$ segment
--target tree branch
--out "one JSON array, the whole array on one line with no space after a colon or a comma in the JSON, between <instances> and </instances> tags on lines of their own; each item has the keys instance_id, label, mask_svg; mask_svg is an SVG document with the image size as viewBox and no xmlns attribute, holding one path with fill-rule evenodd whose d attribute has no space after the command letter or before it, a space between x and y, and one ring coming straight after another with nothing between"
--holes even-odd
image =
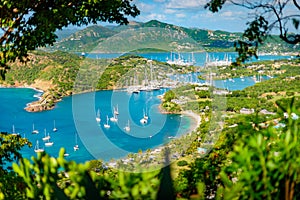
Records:
<instances>
[{"instance_id":1,"label":"tree branch","mask_svg":"<svg viewBox=\"0 0 300 200\"><path fill-rule=\"evenodd\" d=\"M296 0L293 0L294 5L299 9L297 10L300 10L300 6L297 2Z\"/></svg>"}]
</instances>

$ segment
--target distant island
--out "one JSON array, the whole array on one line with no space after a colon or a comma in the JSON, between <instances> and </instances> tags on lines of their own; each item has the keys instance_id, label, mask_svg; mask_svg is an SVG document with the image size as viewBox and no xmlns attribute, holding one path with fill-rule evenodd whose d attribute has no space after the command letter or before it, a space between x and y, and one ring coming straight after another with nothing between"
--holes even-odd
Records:
<instances>
[{"instance_id":1,"label":"distant island","mask_svg":"<svg viewBox=\"0 0 300 200\"><path fill-rule=\"evenodd\" d=\"M70 52L96 52L100 53L111 52L128 52L134 50L144 49L148 48L148 50L152 48L159 49L162 51L198 52L196 51L217 52L234 51L234 43L238 40L242 39L242 33L228 32L220 30L215 31L204 29L182 27L158 21L159 20L152 20L144 23L140 22L132 22L125 26L103 26L95 25L87 27L81 30L75 29L70 29L58 31L57 33L59 40L52 46L45 48L48 51L54 51L58 50ZM277 54L291 52L298 54L300 49L299 45L289 45L282 41L277 35L273 35L272 39L268 39L265 44L259 47L260 54Z\"/></svg>"}]
</instances>

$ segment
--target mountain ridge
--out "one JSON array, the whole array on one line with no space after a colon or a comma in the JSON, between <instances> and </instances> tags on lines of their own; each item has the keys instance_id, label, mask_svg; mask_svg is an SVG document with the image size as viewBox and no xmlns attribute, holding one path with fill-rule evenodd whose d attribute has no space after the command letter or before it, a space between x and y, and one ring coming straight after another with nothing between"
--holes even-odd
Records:
<instances>
[{"instance_id":1,"label":"mountain ridge","mask_svg":"<svg viewBox=\"0 0 300 200\"><path fill-rule=\"evenodd\" d=\"M198 51L192 48L186 48L187 44L186 40L177 40L174 35L179 35L182 37L189 38L189 42L193 40L194 46L197 45L199 49L207 51L234 51L234 43L238 40L242 39L242 33L236 32L230 32L219 30L214 30L195 28L187 28L155 20L151 20L144 23L143 22L131 21L128 25L108 26L95 25L89 26L70 35L58 41L52 46L45 49L48 50L59 50L73 52L110 52L106 49L96 49L103 44L101 42L106 42L107 48L110 46L106 40L112 41L116 39L120 41L118 37L122 34L123 40L128 39L126 44L116 45L114 51L120 47L119 53L129 50L133 50L127 47L129 46L133 46L142 42L141 48L145 48L147 45L151 48L155 48L158 46L162 49L169 50L173 48L174 51ZM277 40L275 41L270 40L264 45L260 47L263 52L269 52L275 50L280 52L289 51L294 51L299 49L299 46L295 46L289 45L280 40L278 36L273 37ZM149 38L142 38L142 34L136 35L131 35L136 31L144 30L150 29L152 33L146 36ZM129 38L124 37L124 33L132 32ZM174 38L166 36L172 32ZM157 33L164 30L165 34L159 34ZM151 45L154 43L161 43L161 45Z\"/></svg>"}]
</instances>

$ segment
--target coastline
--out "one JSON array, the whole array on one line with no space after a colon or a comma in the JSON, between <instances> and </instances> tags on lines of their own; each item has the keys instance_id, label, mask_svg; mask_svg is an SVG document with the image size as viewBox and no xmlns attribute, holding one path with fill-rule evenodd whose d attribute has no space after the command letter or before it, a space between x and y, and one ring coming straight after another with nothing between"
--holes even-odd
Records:
<instances>
[{"instance_id":1,"label":"coastline","mask_svg":"<svg viewBox=\"0 0 300 200\"><path fill-rule=\"evenodd\" d=\"M201 119L200 115L197 114L191 110L185 110L187 111L182 111L181 114L186 116L190 118L193 122L194 120L194 124L192 125L191 126L188 132L190 133L196 130L201 124ZM187 133L183 133L183 135L185 134L189 134Z\"/></svg>"},{"instance_id":2,"label":"coastline","mask_svg":"<svg viewBox=\"0 0 300 200\"><path fill-rule=\"evenodd\" d=\"M39 88L28 85L14 85L16 86L10 85L0 85L0 88L13 88L20 89L22 88L31 89L37 92L42 94L40 96L34 95L33 96L34 98L38 98L38 100L35 100L26 104L26 107L24 107L24 111L25 110L28 112L39 112L53 109L55 106L56 105L52 106L47 105L47 98L42 97L46 94L47 96L47 91L44 90ZM55 101L56 104L59 101Z\"/></svg>"},{"instance_id":3,"label":"coastline","mask_svg":"<svg viewBox=\"0 0 300 200\"><path fill-rule=\"evenodd\" d=\"M188 130L182 133L177 137L169 137L170 141L175 140L180 140L180 138L185 136L190 135L200 127L201 123L201 119L200 115L197 114L191 110L185 110L187 111L182 111L179 113L167 113L169 114L174 114L183 115L187 117L191 120L190 126ZM150 161L154 162L154 164L158 166L162 164L158 161L155 161L155 158L158 158L162 156L163 160L164 158L164 151L166 147L169 148L175 144L167 144L166 146L164 145L149 149L151 151L146 151L141 154L140 155L137 151L136 153L141 160L146 160L147 157L151 157ZM106 162L106 165L113 168L121 167L117 164L119 160L123 164L129 164L131 165L137 162L136 160L128 156L130 155L128 153L126 156L113 161ZM170 157L178 159L182 155L179 155L179 152L172 152L170 156ZM147 163L145 167L144 170L150 169L152 164L148 165ZM167 114L163 112L162 113L160 109L161 114ZM149 160L145 162L149 162Z\"/></svg>"},{"instance_id":4,"label":"coastline","mask_svg":"<svg viewBox=\"0 0 300 200\"><path fill-rule=\"evenodd\" d=\"M40 93L44 93L45 92L41 89L36 88L31 86L15 86L1 85L0 83L0 88L23 88L32 89Z\"/></svg>"}]
</instances>

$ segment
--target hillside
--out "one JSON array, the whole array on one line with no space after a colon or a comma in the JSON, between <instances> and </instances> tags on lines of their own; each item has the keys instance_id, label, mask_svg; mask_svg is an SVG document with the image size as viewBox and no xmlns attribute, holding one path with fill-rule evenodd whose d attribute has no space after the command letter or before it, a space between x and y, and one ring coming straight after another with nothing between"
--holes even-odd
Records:
<instances>
[{"instance_id":1,"label":"hillside","mask_svg":"<svg viewBox=\"0 0 300 200\"><path fill-rule=\"evenodd\" d=\"M136 22L131 22L126 26L109 26L105 27L101 26L90 26L82 30L78 31L67 37L57 42L51 47L46 48L49 50L59 50L71 52L126 52L134 50L148 48L159 49L167 51L179 51L183 52L200 51L234 51L234 42L241 38L242 33L232 33L220 30L215 31L195 28L187 28L161 22L156 20L152 20L146 23ZM289 45L281 41L278 36L273 36L273 38L268 40L264 45L260 47L260 51L266 53L297 51L300 49L299 45L297 46ZM60 36L65 35L61 31Z\"/></svg>"},{"instance_id":2,"label":"hillside","mask_svg":"<svg viewBox=\"0 0 300 200\"><path fill-rule=\"evenodd\" d=\"M2 85L10 87L33 87L45 91L39 101L31 103L25 110L35 112L54 108L56 102L60 101L62 97L77 93L99 90L124 88L134 84L143 85L146 74L150 74L150 61L145 58L132 55L128 55L113 59L92 59L86 58L73 54L60 51L50 53L39 51L35 51L29 54L30 61L25 64L18 62L10 63L10 69L6 75L6 80L0 83ZM151 61L151 65L154 71L151 77L157 81L167 80L166 74L177 72L184 67L176 66L171 66L168 64L156 61ZM192 66L190 69L186 67L184 70L193 70ZM134 78L136 79L133 84Z\"/></svg>"},{"instance_id":3,"label":"hillside","mask_svg":"<svg viewBox=\"0 0 300 200\"><path fill-rule=\"evenodd\" d=\"M107 38L108 38L112 36L117 33L116 32L107 28L106 28L102 26L94 25L86 28L82 30L76 31L73 34L68 28L66 35L65 32L66 31L60 31L58 35L59 35L61 40L57 41L53 46L46 48L49 50L58 50L76 52L88 52L94 49L96 45ZM61 38L65 35L68 36L64 38ZM69 34L72 33L71 35Z\"/></svg>"}]
</instances>

